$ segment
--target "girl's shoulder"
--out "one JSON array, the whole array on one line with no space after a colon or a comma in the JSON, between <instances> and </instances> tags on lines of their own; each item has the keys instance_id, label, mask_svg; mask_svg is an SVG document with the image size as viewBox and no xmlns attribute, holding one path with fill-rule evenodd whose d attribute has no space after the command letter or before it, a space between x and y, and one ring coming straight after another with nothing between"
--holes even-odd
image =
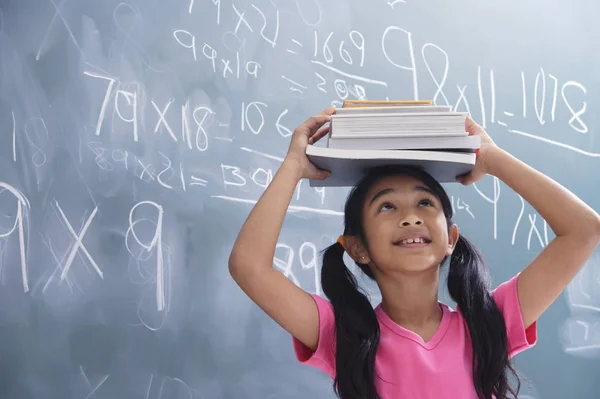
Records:
<instances>
[{"instance_id":1,"label":"girl's shoulder","mask_svg":"<svg viewBox=\"0 0 600 399\"><path fill-rule=\"evenodd\" d=\"M505 322L508 339L509 353L509 358L519 353L534 346L537 342L538 335L537 326L537 321L532 324L527 328L525 327L518 295L518 281L519 273L504 281L491 291L491 295L495 303L503 317ZM464 321L464 316L459 306L456 311L457 316Z\"/></svg>"}]
</instances>

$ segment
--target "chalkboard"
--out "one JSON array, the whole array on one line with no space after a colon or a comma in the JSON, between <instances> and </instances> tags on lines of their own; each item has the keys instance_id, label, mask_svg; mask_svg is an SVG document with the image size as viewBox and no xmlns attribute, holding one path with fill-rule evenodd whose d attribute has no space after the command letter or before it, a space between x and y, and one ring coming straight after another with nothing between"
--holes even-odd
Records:
<instances>
[{"instance_id":1,"label":"chalkboard","mask_svg":"<svg viewBox=\"0 0 600 399\"><path fill-rule=\"evenodd\" d=\"M595 209L600 209L599 165L600 54L598 48L600 4L593 0L559 1L271 0L122 0L3 0L0 5L0 337L0 398L60 398L334 398L330 380L322 372L296 363L290 336L253 304L232 280L226 267L231 246L246 216L280 165L295 127L312 114L345 99L426 99L470 113L503 148L566 186ZM598 398L600 387L600 254L596 254L540 321L538 346L516 357L517 370L530 382L523 385L521 398ZM527 203L496 178L488 176L473 186L447 185L461 231L483 250L496 286L522 269L554 236L545 222ZM302 180L293 196L273 265L308 292L322 294L319 282L319 251L335 240L342 228L341 210L348 188L312 187ZM361 278L376 304L380 300L373 284ZM440 298L452 305L442 284Z\"/></svg>"}]
</instances>

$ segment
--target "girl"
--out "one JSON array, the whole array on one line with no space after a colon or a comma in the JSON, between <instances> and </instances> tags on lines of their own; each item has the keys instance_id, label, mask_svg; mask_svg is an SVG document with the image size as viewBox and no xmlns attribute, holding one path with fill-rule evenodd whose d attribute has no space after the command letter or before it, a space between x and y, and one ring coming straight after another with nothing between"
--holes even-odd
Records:
<instances>
[{"instance_id":1,"label":"girl","mask_svg":"<svg viewBox=\"0 0 600 399\"><path fill-rule=\"evenodd\" d=\"M480 126L468 118L465 129L472 135L480 135L482 142L473 171L456 179L465 186L488 174L496 176L530 203L548 223L557 237L522 271L490 292L486 269L479 254L453 223L450 202L441 185L421 170L408 167L380 167L369 171L350 193L345 206L345 233L323 253L322 288L329 301L305 292L272 267L276 244L288 205L300 178L325 179L329 174L310 163L305 154L306 147L328 134L328 126L318 129L329 121L335 108L331 107L306 121L295 130L285 159L273 180L249 215L233 247L229 263L230 274L247 295L293 337L294 350L298 361L319 368L332 377L334 390L341 399L436 398L499 398L516 397L519 389L509 385L509 372L516 376L509 360L514 355L535 345L537 338L537 320L567 286L594 251L600 240L600 216L562 186L500 149ZM345 250L366 275L375 280L381 290L382 302L374 310L342 260ZM437 300L440 267L449 258L448 290L458 307L455 311Z\"/></svg>"}]
</instances>

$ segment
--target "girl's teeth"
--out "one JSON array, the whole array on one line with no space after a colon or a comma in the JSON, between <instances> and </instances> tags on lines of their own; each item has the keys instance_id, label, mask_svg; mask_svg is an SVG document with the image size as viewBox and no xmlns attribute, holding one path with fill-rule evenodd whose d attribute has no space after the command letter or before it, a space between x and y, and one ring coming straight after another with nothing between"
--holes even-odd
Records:
<instances>
[{"instance_id":1,"label":"girl's teeth","mask_svg":"<svg viewBox=\"0 0 600 399\"><path fill-rule=\"evenodd\" d=\"M424 243L424 240L420 238L415 238L417 239L407 239L402 241L401 244L402 245L413 243Z\"/></svg>"}]
</instances>

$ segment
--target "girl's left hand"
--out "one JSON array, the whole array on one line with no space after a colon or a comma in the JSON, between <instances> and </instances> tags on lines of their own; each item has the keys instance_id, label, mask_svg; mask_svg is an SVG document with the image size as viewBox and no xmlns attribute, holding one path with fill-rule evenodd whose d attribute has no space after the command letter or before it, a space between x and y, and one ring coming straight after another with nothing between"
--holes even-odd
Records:
<instances>
[{"instance_id":1,"label":"girl's left hand","mask_svg":"<svg viewBox=\"0 0 600 399\"><path fill-rule=\"evenodd\" d=\"M487 173L485 160L488 153L498 148L497 146L485 130L468 116L467 117L464 130L470 134L468 135L477 135L481 136L481 144L476 156L476 163L472 170L468 173L457 177L456 181L466 186L476 182L486 175Z\"/></svg>"}]
</instances>

